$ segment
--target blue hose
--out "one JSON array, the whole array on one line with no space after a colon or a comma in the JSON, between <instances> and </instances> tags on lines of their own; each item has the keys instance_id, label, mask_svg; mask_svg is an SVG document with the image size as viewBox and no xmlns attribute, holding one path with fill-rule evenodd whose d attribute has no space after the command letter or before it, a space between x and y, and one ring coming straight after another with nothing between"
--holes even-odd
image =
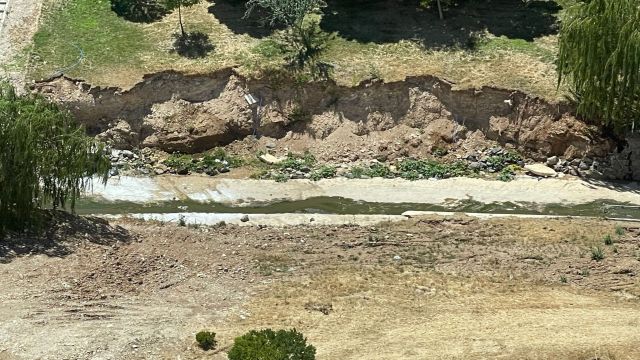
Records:
<instances>
[{"instance_id":1,"label":"blue hose","mask_svg":"<svg viewBox=\"0 0 640 360\"><path fill-rule=\"evenodd\" d=\"M74 47L80 52L79 56L74 63L66 67L59 69L53 73L54 74L50 77L52 78L60 76L67 72L76 68L84 60L85 54L82 48L81 48L75 44L70 44Z\"/></svg>"}]
</instances>

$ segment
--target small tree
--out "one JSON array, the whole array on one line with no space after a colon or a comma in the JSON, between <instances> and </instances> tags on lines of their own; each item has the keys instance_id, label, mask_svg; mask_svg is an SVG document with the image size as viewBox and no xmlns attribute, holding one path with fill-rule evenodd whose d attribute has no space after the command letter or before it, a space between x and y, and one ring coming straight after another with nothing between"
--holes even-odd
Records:
<instances>
[{"instance_id":1,"label":"small tree","mask_svg":"<svg viewBox=\"0 0 640 360\"><path fill-rule=\"evenodd\" d=\"M586 116L600 118L604 124L612 126L620 131L634 127L636 121L640 119L640 8L638 0L590 0L579 2L568 8L562 24L560 36L559 71L559 84L563 81L569 81L575 91L578 103L578 112Z\"/></svg>"},{"instance_id":2,"label":"small tree","mask_svg":"<svg viewBox=\"0 0 640 360\"><path fill-rule=\"evenodd\" d=\"M204 331L205 330L198 332L195 337L198 344L203 350L210 350L215 348L217 344L217 342L215 339L216 335L214 332Z\"/></svg>"},{"instance_id":3,"label":"small tree","mask_svg":"<svg viewBox=\"0 0 640 360\"><path fill-rule=\"evenodd\" d=\"M106 182L110 163L103 146L85 135L84 130L76 124L71 115L43 98L35 95L19 96L11 86L5 83L0 84L0 232L7 229L23 229L32 224L37 216L37 210L45 206L64 207L69 204L72 210L79 193L90 185L93 175L99 175Z\"/></svg>"},{"instance_id":4,"label":"small tree","mask_svg":"<svg viewBox=\"0 0 640 360\"><path fill-rule=\"evenodd\" d=\"M289 68L298 74L308 68L313 79L322 78L326 79L330 77L331 65L320 60L321 55L325 52L329 42L334 36L324 33L321 29L317 20L305 19L306 15L327 5L324 0L248 0L245 18L257 7L265 9L267 20L271 25L283 25L287 27L281 38L281 44L285 53L285 59Z\"/></svg>"},{"instance_id":5,"label":"small tree","mask_svg":"<svg viewBox=\"0 0 640 360\"><path fill-rule=\"evenodd\" d=\"M332 69L331 65L320 60L321 55L326 51L329 41L333 39L333 35L323 32L320 27L317 21L305 21L301 26L290 30L284 33L281 39L285 54L285 60L292 71L300 73L308 69L311 76L315 79L326 79L330 78L330 73Z\"/></svg>"},{"instance_id":6,"label":"small tree","mask_svg":"<svg viewBox=\"0 0 640 360\"><path fill-rule=\"evenodd\" d=\"M174 11L177 7L179 18L179 23L182 37L185 37L186 35L184 28L181 11L183 7L190 7L199 3L202 0L163 0L165 8L169 11Z\"/></svg>"}]
</instances>

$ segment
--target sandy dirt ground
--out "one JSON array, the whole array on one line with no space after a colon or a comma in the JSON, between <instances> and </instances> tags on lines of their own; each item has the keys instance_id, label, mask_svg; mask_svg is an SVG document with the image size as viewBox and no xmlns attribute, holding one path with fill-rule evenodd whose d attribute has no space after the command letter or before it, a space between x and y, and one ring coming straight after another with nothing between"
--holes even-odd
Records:
<instances>
[{"instance_id":1,"label":"sandy dirt ground","mask_svg":"<svg viewBox=\"0 0 640 360\"><path fill-rule=\"evenodd\" d=\"M593 220L478 220L464 217L445 219L432 217L376 226L254 227L191 227L124 220L110 224L102 221L64 216L41 240L20 235L0 242L0 359L224 359L233 339L251 328L298 328L318 350L319 359L640 359L640 282L640 229L623 224L623 235L615 235L616 223ZM194 333L205 328L218 333L219 349L204 353L194 342ZM592 246L601 246L605 257L600 261L591 260ZM603 245L603 235L611 233L614 245Z\"/></svg>"},{"instance_id":2,"label":"sandy dirt ground","mask_svg":"<svg viewBox=\"0 0 640 360\"><path fill-rule=\"evenodd\" d=\"M22 52L30 45L34 34L37 31L43 0L9 0L10 10L8 14L4 25L0 30L0 79L5 78L12 82L16 88L21 89L25 88L25 76L26 72L24 68L25 57Z\"/></svg>"}]
</instances>

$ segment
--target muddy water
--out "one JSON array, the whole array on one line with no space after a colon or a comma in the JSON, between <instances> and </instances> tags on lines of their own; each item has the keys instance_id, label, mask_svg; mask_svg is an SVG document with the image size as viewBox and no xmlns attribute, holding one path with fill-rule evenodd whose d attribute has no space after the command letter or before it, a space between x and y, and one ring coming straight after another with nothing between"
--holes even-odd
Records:
<instances>
[{"instance_id":1,"label":"muddy water","mask_svg":"<svg viewBox=\"0 0 640 360\"><path fill-rule=\"evenodd\" d=\"M404 203L385 203L357 201L339 197L316 197L308 199L295 201L282 201L242 207L226 205L218 203L203 203L189 200L156 202L143 204L123 201L110 202L93 199L82 199L77 205L76 211L80 214L102 214L107 215L153 213L161 214L187 212L192 213L214 213L229 214L234 213L257 214L275 214L288 213L311 214L333 214L350 215L355 214L372 215L376 214L393 215L399 215L407 211L437 211L500 214L524 214L541 215L610 217L640 219L640 209L632 207L628 204L611 201L596 201L584 204L548 204L497 202L486 204L471 200L456 201L446 204Z\"/></svg>"}]
</instances>

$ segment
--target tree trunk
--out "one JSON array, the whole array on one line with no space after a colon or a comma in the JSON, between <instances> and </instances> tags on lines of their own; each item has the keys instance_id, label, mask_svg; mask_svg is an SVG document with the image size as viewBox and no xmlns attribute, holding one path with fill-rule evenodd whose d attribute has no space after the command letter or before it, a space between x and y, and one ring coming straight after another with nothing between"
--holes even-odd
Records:
<instances>
[{"instance_id":1,"label":"tree trunk","mask_svg":"<svg viewBox=\"0 0 640 360\"><path fill-rule=\"evenodd\" d=\"M439 13L440 20L443 20L444 19L443 14L441 3L441 0L437 0L437 4Z\"/></svg>"},{"instance_id":2,"label":"tree trunk","mask_svg":"<svg viewBox=\"0 0 640 360\"><path fill-rule=\"evenodd\" d=\"M182 37L186 36L185 35L185 32L182 20L181 9L181 4L178 5L179 21L180 26Z\"/></svg>"}]
</instances>

